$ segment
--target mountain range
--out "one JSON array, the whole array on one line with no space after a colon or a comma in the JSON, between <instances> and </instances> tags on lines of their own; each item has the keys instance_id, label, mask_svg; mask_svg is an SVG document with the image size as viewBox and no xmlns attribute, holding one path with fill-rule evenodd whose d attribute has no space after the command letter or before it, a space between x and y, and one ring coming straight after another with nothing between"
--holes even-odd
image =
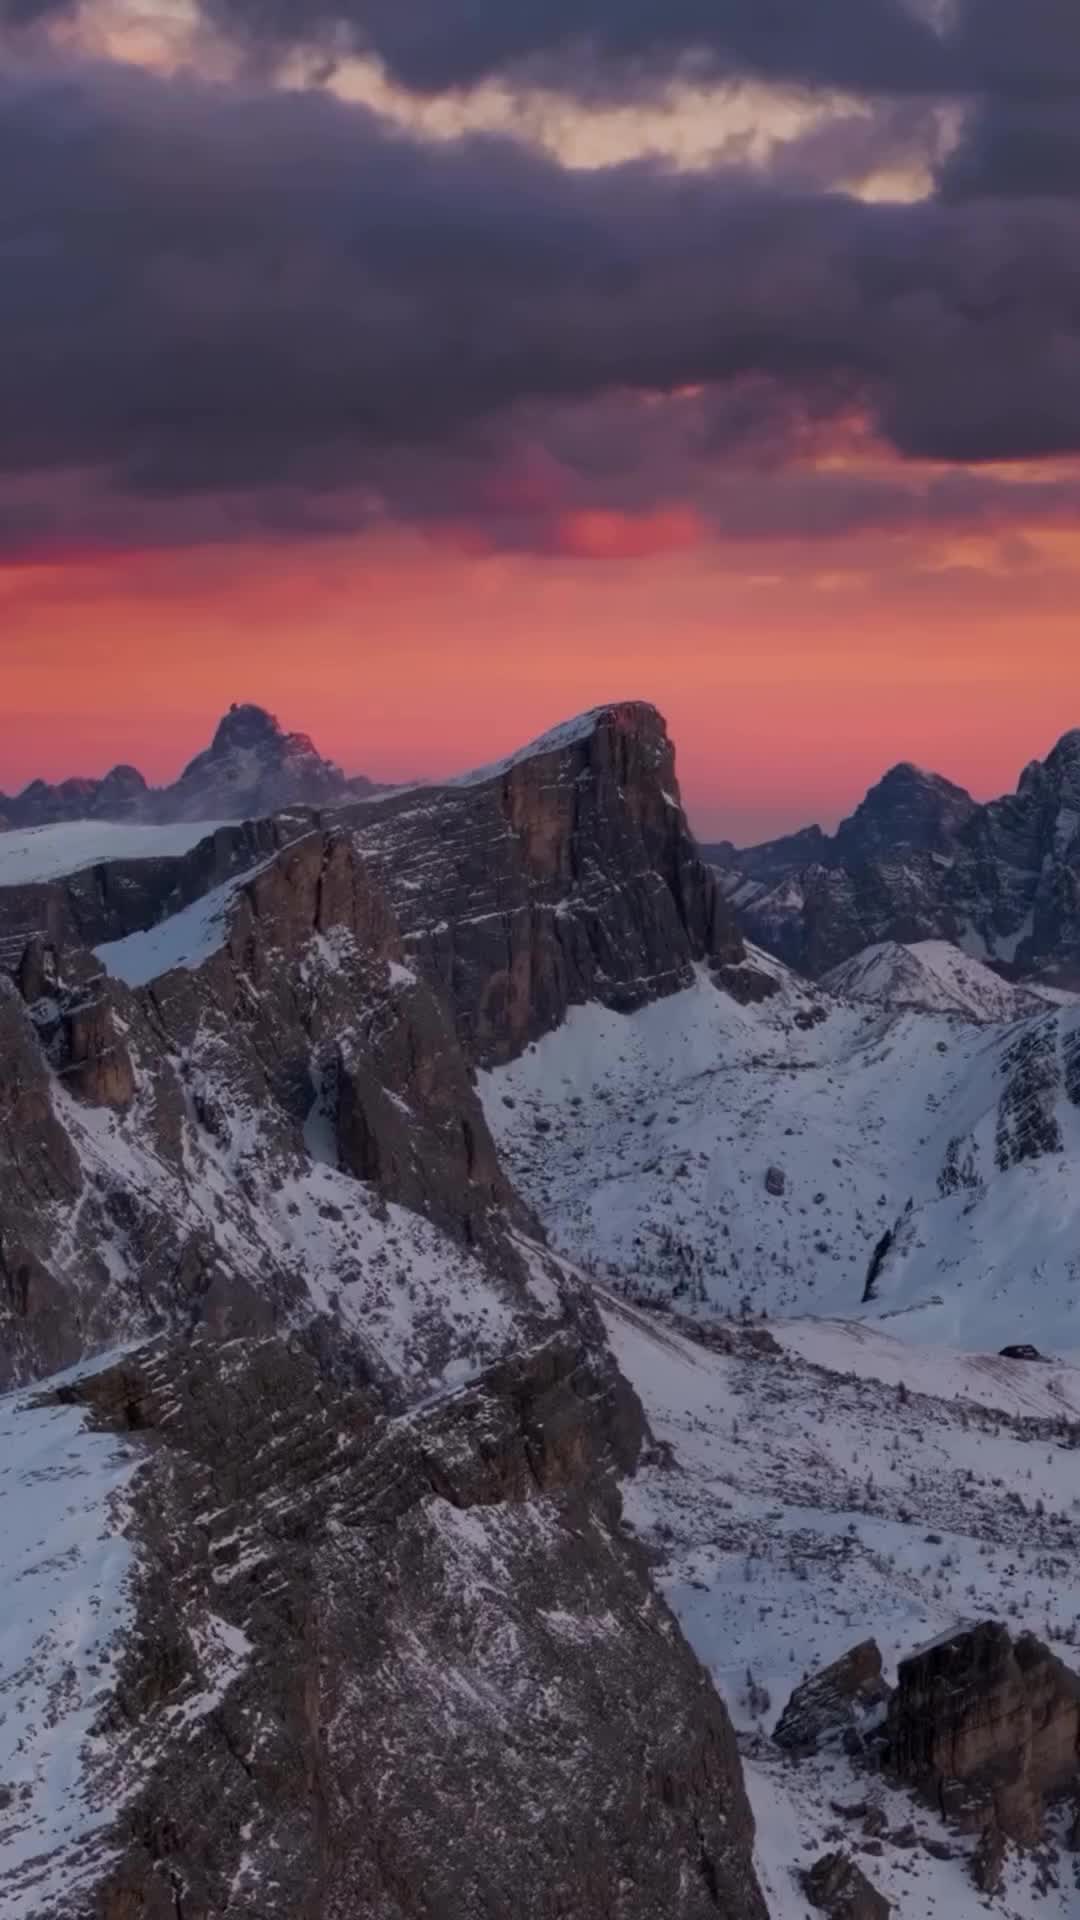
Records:
<instances>
[{"instance_id":1,"label":"mountain range","mask_svg":"<svg viewBox=\"0 0 1080 1920\"><path fill-rule=\"evenodd\" d=\"M27 828L85 820L163 822L230 820L272 813L296 804L329 805L376 790L364 776L347 777L337 765L321 757L307 735L284 731L275 716L255 704L234 704L218 725L210 746L194 758L171 786L152 788L134 765L118 765L100 779L72 778L53 784L38 779L12 798L0 794L0 828Z\"/></svg>"},{"instance_id":2,"label":"mountain range","mask_svg":"<svg viewBox=\"0 0 1080 1920\"><path fill-rule=\"evenodd\" d=\"M1080 730L1065 734L1044 761L1033 761L1022 773L1016 793L983 805L950 781L906 763L892 768L830 837L816 827L741 851L726 842L704 849L751 938L814 978L879 942L949 941L1011 978L1073 988L1080 985Z\"/></svg>"},{"instance_id":3,"label":"mountain range","mask_svg":"<svg viewBox=\"0 0 1080 1920\"><path fill-rule=\"evenodd\" d=\"M77 819L0 836L0 1897L12 1920L593 1920L888 1920L978 1920L995 1891L1016 1920L1075 1920L1070 1843L1080 1811L1080 1528L1076 1516L1080 1007L1066 991L1016 984L943 939L889 940L813 980L753 943L686 823L666 724L650 705L620 701L580 716L492 766L441 784L176 821ZM892 814L911 842L965 835L979 811L904 774ZM237 709L224 755L262 795L267 718Z\"/></svg>"}]
</instances>

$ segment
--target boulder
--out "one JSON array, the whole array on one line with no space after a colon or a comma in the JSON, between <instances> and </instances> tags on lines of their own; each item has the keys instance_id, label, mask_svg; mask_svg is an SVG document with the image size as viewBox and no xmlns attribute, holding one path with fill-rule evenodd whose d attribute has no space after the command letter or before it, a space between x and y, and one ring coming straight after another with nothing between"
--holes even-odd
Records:
<instances>
[{"instance_id":1,"label":"boulder","mask_svg":"<svg viewBox=\"0 0 1080 1920\"><path fill-rule=\"evenodd\" d=\"M803 1888L812 1905L824 1912L833 1920L888 1920L893 1904L875 1888L855 1862L840 1850L824 1855L801 1875Z\"/></svg>"},{"instance_id":2,"label":"boulder","mask_svg":"<svg viewBox=\"0 0 1080 1920\"><path fill-rule=\"evenodd\" d=\"M773 1737L777 1744L791 1752L810 1753L831 1738L842 1738L847 1731L858 1731L862 1723L888 1699L888 1690L882 1675L882 1656L876 1642L869 1638L795 1688L776 1726Z\"/></svg>"}]
</instances>

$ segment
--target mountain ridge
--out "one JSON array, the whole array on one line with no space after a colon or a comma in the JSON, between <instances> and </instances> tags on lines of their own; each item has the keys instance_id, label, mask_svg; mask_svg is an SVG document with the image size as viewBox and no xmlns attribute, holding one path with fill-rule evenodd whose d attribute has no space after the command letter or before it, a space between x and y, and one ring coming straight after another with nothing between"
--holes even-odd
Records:
<instances>
[{"instance_id":1,"label":"mountain ridge","mask_svg":"<svg viewBox=\"0 0 1080 1920\"><path fill-rule=\"evenodd\" d=\"M1013 980L1074 989L1080 985L1080 729L1064 733L1043 761L1029 762L1014 793L982 804L942 776L901 762L884 775L831 837L817 827L739 851L726 842L702 850L720 874L725 893L754 941L811 977L820 977L865 949L890 941L903 946L926 940L946 940Z\"/></svg>"},{"instance_id":2,"label":"mountain ridge","mask_svg":"<svg viewBox=\"0 0 1080 1920\"><path fill-rule=\"evenodd\" d=\"M306 734L286 731L270 710L251 702L234 702L218 723L210 745L188 763L174 782L154 789L135 765L119 764L99 779L75 777L54 783L36 779L14 796L0 795L0 828L17 829L88 820L173 824L186 821L250 819L296 805L337 804L379 789L365 775L347 776L337 764L322 758Z\"/></svg>"}]
</instances>

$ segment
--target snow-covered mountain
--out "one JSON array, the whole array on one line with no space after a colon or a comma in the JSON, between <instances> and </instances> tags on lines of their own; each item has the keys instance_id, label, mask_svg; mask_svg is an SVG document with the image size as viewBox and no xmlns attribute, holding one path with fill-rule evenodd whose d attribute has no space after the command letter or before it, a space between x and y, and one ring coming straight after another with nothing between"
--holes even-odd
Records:
<instances>
[{"instance_id":1,"label":"snow-covered mountain","mask_svg":"<svg viewBox=\"0 0 1080 1920\"><path fill-rule=\"evenodd\" d=\"M935 1911L974 1920L992 1883L1018 1920L1076 1914L1062 1790L1080 1784L1074 1452L1080 1428L1080 1003L1049 1004L941 944L886 947L819 985L746 943L687 827L665 725L648 705L605 706L463 779L230 825L221 769L261 796L267 728L240 716L195 785L221 809L209 823L80 822L12 833L0 842L0 1380L0 1592L0 1897L17 1920L197 1911L207 1920L423 1919L438 1912L618 1913L621 1920L800 1920L819 1895L918 1920ZM786 1698L810 1672L832 1711L839 1683L825 1669L855 1648L872 1688L794 1762L775 1736ZM908 782L904 830L919 859L956 828L954 794L915 806ZM935 1661L948 1661L952 1721L936 1718ZM1024 1743L1036 1707L1048 1738Z\"/></svg>"},{"instance_id":2,"label":"snow-covered mountain","mask_svg":"<svg viewBox=\"0 0 1080 1920\"><path fill-rule=\"evenodd\" d=\"M1080 1184L1080 1008L1068 1005L1006 1027L981 1025L950 1015L839 1001L793 980L764 1005L740 1006L702 980L626 1019L593 1005L572 1010L559 1030L481 1080L482 1098L503 1162L561 1250L640 1299L682 1302L730 1313L902 1316L911 1340L986 1349L1025 1341L1057 1352L1080 1346Z\"/></svg>"},{"instance_id":3,"label":"snow-covered mountain","mask_svg":"<svg viewBox=\"0 0 1080 1920\"><path fill-rule=\"evenodd\" d=\"M344 802L377 790L364 776L347 777L338 765L321 757L307 735L284 730L276 717L257 705L234 704L220 722L209 747L193 759L173 785L152 789L134 766L118 766L101 779L70 779L54 785L38 779L13 798L0 795L0 828L31 829L67 822L166 822L240 820L265 815L293 805L321 806Z\"/></svg>"},{"instance_id":4,"label":"snow-covered mountain","mask_svg":"<svg viewBox=\"0 0 1080 1920\"><path fill-rule=\"evenodd\" d=\"M818 977L872 945L946 939L1015 979L1074 989L1080 986L1080 729L1065 734L1044 761L1026 767L1016 793L982 806L951 782L906 763L891 770L831 838L816 828L740 852L726 843L706 852L721 873L725 890L754 940L805 972Z\"/></svg>"},{"instance_id":5,"label":"snow-covered mountain","mask_svg":"<svg viewBox=\"0 0 1080 1920\"><path fill-rule=\"evenodd\" d=\"M912 1007L935 1012L955 1014L980 1023L1005 1023L1044 1011L1046 1002L1037 990L1013 985L950 943L942 941L922 941L905 946L895 942L878 943L826 973L821 986L838 997L869 1001L892 1008Z\"/></svg>"}]
</instances>

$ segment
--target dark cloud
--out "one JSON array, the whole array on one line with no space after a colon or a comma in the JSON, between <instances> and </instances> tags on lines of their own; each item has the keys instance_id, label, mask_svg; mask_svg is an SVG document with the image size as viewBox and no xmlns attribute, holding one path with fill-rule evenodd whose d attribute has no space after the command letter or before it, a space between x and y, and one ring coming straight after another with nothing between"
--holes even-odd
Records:
<instances>
[{"instance_id":1,"label":"dark cloud","mask_svg":"<svg viewBox=\"0 0 1080 1920\"><path fill-rule=\"evenodd\" d=\"M221 90L126 68L58 62L0 74L0 468L8 488L56 488L66 526L81 512L113 527L123 500L140 526L175 526L179 537L250 522L311 532L399 517L427 522L473 513L497 530L605 501L631 512L707 490L717 469L779 470L855 418L865 418L902 453L967 462L1080 450L1080 210L1073 202L882 205L786 188L729 169L684 176L651 162L584 172L492 137L429 145L323 93ZM859 500L835 484L796 511L858 525ZM896 511L921 510L909 488ZM738 514L733 494L716 523Z\"/></svg>"},{"instance_id":2,"label":"dark cloud","mask_svg":"<svg viewBox=\"0 0 1080 1920\"><path fill-rule=\"evenodd\" d=\"M70 11L72 0L0 0L0 31L7 29L23 29Z\"/></svg>"},{"instance_id":3,"label":"dark cloud","mask_svg":"<svg viewBox=\"0 0 1080 1920\"><path fill-rule=\"evenodd\" d=\"M972 110L954 147L937 168L937 188L943 198L956 200L978 197L1080 196L1080 101L1037 104L985 100Z\"/></svg>"},{"instance_id":4,"label":"dark cloud","mask_svg":"<svg viewBox=\"0 0 1080 1920\"><path fill-rule=\"evenodd\" d=\"M204 9L220 26L259 47L316 45L324 53L374 53L401 85L431 95L497 77L539 79L580 95L654 93L686 75L713 80L752 78L802 87L884 95L976 95L988 92L1012 98L1061 98L1080 93L1080 11L1073 0L951 0L944 8L922 0L437 0L204 0Z\"/></svg>"},{"instance_id":5,"label":"dark cloud","mask_svg":"<svg viewBox=\"0 0 1080 1920\"><path fill-rule=\"evenodd\" d=\"M312 44L377 54L397 81L418 92L435 93L526 70L578 92L650 90L682 72L719 76L748 74L797 84L890 91L897 85L930 91L939 84L943 48L931 25L903 0L748 0L574 0L380 0L205 0L205 11L221 25L258 43Z\"/></svg>"}]
</instances>

